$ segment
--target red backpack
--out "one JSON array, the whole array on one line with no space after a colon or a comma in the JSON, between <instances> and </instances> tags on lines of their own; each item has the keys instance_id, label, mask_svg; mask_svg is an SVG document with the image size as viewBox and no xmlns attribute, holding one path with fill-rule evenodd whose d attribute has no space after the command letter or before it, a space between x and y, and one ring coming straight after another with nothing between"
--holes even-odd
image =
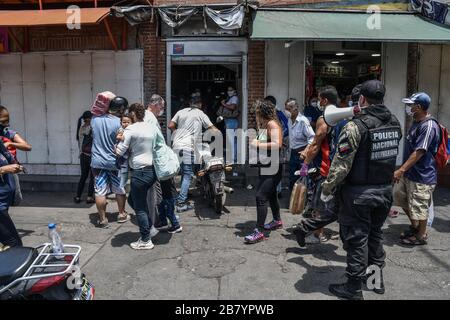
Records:
<instances>
[{"instance_id":1,"label":"red backpack","mask_svg":"<svg viewBox=\"0 0 450 320\"><path fill-rule=\"evenodd\" d=\"M448 140L449 134L448 129L439 123L436 119L432 118L430 119L434 120L439 126L441 135L440 140L440 142L436 153L434 156L437 166L440 170L446 166L449 159L449 156L447 152Z\"/></svg>"}]
</instances>

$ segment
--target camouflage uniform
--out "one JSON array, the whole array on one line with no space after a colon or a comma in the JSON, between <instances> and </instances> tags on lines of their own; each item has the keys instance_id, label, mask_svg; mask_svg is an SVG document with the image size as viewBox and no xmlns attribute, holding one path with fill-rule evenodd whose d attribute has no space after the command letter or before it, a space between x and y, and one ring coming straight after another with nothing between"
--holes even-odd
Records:
<instances>
[{"instance_id":1,"label":"camouflage uniform","mask_svg":"<svg viewBox=\"0 0 450 320\"><path fill-rule=\"evenodd\" d=\"M337 188L344 180L352 168L353 160L357 151L361 139L361 135L355 123L351 121L346 124L342 130L338 142L337 151L333 159L327 179L322 185L322 193L326 196L328 196L335 193Z\"/></svg>"},{"instance_id":2,"label":"camouflage uniform","mask_svg":"<svg viewBox=\"0 0 450 320\"><path fill-rule=\"evenodd\" d=\"M395 167L385 166L382 173L384 181L376 181L378 174L377 167L371 159L374 143L371 139L371 130L377 130L387 123L395 130L401 130L398 122L384 105L376 105L363 110L363 112L347 123L342 130L338 141L336 153L333 159L328 176L322 187L323 196L333 195L339 203L338 221L340 225L340 235L347 253L347 275L350 281L360 281L364 278L368 265L377 265L380 269L384 267L385 253L382 246L382 233L381 229L386 219L392 203L392 187L389 175L393 174ZM359 182L353 182L360 172L370 172ZM364 120L373 125L366 131L361 131ZM388 161L395 161L395 155Z\"/></svg>"}]
</instances>

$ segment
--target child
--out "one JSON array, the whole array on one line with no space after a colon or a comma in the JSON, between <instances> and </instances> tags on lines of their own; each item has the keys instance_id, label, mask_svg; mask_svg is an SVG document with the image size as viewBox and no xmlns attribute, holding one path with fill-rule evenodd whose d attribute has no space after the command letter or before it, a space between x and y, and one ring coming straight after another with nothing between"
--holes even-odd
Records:
<instances>
[{"instance_id":1,"label":"child","mask_svg":"<svg viewBox=\"0 0 450 320\"><path fill-rule=\"evenodd\" d=\"M121 183L121 187L125 187L127 183L128 179L128 158L129 154L128 152L118 159L118 165L120 172ZM129 117L128 112L125 111L121 117L121 123L122 127L119 131L117 137L118 142L122 141L123 139L123 133L126 128L131 124L132 124L132 119Z\"/></svg>"}]
</instances>

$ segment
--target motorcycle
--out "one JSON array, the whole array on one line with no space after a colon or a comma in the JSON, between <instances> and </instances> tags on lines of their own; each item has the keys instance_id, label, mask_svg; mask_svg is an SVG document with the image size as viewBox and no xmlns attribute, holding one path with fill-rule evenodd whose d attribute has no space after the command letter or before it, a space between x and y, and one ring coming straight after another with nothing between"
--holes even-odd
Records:
<instances>
[{"instance_id":1,"label":"motorcycle","mask_svg":"<svg viewBox=\"0 0 450 320\"><path fill-rule=\"evenodd\" d=\"M81 247L76 245L64 245L64 253L52 253L52 243L45 243L36 248L26 247L14 247L0 252L0 300L93 300L95 291L93 286L81 272L79 265L79 258L81 251Z\"/></svg>"},{"instance_id":2,"label":"motorcycle","mask_svg":"<svg viewBox=\"0 0 450 320\"><path fill-rule=\"evenodd\" d=\"M235 189L224 185L225 179L225 171L232 171L232 166L225 166L223 158L216 157L212 156L208 144L203 144L203 147L200 153L201 158L202 168L197 173L197 175L200 179L200 183L204 193L204 198L214 207L216 214L221 214L225 203L227 193L233 193Z\"/></svg>"}]
</instances>

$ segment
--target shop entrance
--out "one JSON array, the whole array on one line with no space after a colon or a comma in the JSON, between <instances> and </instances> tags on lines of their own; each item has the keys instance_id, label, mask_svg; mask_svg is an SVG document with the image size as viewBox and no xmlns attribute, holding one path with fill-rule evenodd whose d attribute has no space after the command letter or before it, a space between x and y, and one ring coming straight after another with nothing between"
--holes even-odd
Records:
<instances>
[{"instance_id":1,"label":"shop entrance","mask_svg":"<svg viewBox=\"0 0 450 320\"><path fill-rule=\"evenodd\" d=\"M223 122L217 122L217 112L220 106L222 100L227 100L227 88L231 86L236 89L240 102L242 98L242 65L229 63L201 63L203 64L184 62L174 62L172 66L172 80L171 85L172 89L171 102L171 108L172 116L181 109L188 106L189 99L192 94L196 93L201 95L203 110L208 116L213 124L220 128L223 126ZM239 106L242 111L242 107L241 103Z\"/></svg>"},{"instance_id":2,"label":"shop entrance","mask_svg":"<svg viewBox=\"0 0 450 320\"><path fill-rule=\"evenodd\" d=\"M367 80L376 79L381 80L382 65L381 52L382 48L381 43L374 42L372 43L356 42L354 43L341 43L337 46L315 43L312 57L313 85L307 94L308 97L317 96L317 90L326 85L330 85L335 86L339 94L340 106L343 107L347 106L350 99L350 95L353 87Z\"/></svg>"}]
</instances>

